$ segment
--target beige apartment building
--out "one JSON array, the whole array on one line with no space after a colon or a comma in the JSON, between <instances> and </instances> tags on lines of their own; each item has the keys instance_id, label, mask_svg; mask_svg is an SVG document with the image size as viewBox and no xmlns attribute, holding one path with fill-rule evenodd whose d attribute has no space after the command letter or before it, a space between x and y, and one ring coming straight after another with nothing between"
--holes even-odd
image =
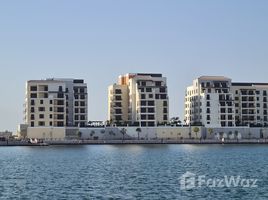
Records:
<instances>
[{"instance_id":1,"label":"beige apartment building","mask_svg":"<svg viewBox=\"0 0 268 200\"><path fill-rule=\"evenodd\" d=\"M110 122L118 124L128 124L144 126L154 126L167 123L169 119L169 102L167 86L167 82L166 78L161 75L163 74L155 74L137 73L135 74L128 74L120 76L117 84L110 85L108 89L108 118Z\"/></svg>"},{"instance_id":2,"label":"beige apartment building","mask_svg":"<svg viewBox=\"0 0 268 200\"><path fill-rule=\"evenodd\" d=\"M207 127L222 127L245 126L268 126L267 111L267 103L268 83L240 83L234 82L229 78L221 76L202 76L193 81L193 85L187 87L185 97L185 104L184 115L186 124L203 125Z\"/></svg>"},{"instance_id":3,"label":"beige apartment building","mask_svg":"<svg viewBox=\"0 0 268 200\"><path fill-rule=\"evenodd\" d=\"M84 80L76 79L56 79L52 79L40 80L33 80L27 81L26 86L26 95L24 107L24 119L25 123L30 127L65 127L67 126L84 127L87 125L88 117L88 103L87 85Z\"/></svg>"}]
</instances>

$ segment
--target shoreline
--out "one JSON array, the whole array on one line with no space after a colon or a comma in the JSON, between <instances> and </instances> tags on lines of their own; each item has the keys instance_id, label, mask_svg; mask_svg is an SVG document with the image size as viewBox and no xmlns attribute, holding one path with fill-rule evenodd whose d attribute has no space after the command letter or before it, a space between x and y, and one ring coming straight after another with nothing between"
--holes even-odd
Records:
<instances>
[{"instance_id":1,"label":"shoreline","mask_svg":"<svg viewBox=\"0 0 268 200\"><path fill-rule=\"evenodd\" d=\"M27 142L10 141L0 142L0 147L5 146L38 146L36 147L45 146L57 146L55 145L62 146L70 146L97 145L167 145L171 144L184 145L210 145L208 144L215 145L232 145L236 144L239 145L243 144L248 145L264 145L268 144L268 140L248 140L244 139L242 140L237 140L239 141L234 140L226 141L223 142L218 140L182 140L184 141L178 140L123 140L88 140L84 141L86 140L54 141L46 141L43 143L32 144Z\"/></svg>"}]
</instances>

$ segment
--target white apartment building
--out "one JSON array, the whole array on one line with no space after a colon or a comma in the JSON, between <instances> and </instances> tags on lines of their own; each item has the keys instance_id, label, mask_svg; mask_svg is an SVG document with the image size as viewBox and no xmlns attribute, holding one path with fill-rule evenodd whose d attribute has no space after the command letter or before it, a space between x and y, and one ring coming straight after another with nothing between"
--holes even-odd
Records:
<instances>
[{"instance_id":1,"label":"white apartment building","mask_svg":"<svg viewBox=\"0 0 268 200\"><path fill-rule=\"evenodd\" d=\"M52 79L40 80L33 80L27 81L26 86L26 93L24 115L24 120L26 125L27 123L29 127L48 127L46 126L55 127L62 127L69 126L84 127L87 125L88 117L88 103L87 85L84 80L76 79L56 79Z\"/></svg>"},{"instance_id":2,"label":"white apartment building","mask_svg":"<svg viewBox=\"0 0 268 200\"><path fill-rule=\"evenodd\" d=\"M233 95L230 91L231 83L231 79L225 77L217 76L203 76L193 81L193 85L187 88L185 98L185 118L186 124L200 125L204 125L207 127L219 127L234 126L235 122L234 111Z\"/></svg>"},{"instance_id":3,"label":"white apartment building","mask_svg":"<svg viewBox=\"0 0 268 200\"><path fill-rule=\"evenodd\" d=\"M244 126L267 126L268 123L267 118L267 103L268 83L232 83L232 79L221 76L203 76L193 81L193 85L188 87L187 88L185 96L185 111L184 115L186 124L197 125L203 125L207 127L221 127Z\"/></svg>"},{"instance_id":4,"label":"white apartment building","mask_svg":"<svg viewBox=\"0 0 268 200\"><path fill-rule=\"evenodd\" d=\"M168 122L169 118L169 103L167 87L167 81L165 77L162 77L162 74L153 74L137 73L135 74L127 74L119 77L118 84L111 85L108 90L109 90L108 101L108 111L109 121L121 124L134 124L142 126L155 126L159 124L163 124Z\"/></svg>"},{"instance_id":5,"label":"white apartment building","mask_svg":"<svg viewBox=\"0 0 268 200\"><path fill-rule=\"evenodd\" d=\"M268 95L267 97L268 91L268 83L232 83L232 89L231 87L232 92L234 95L235 111L235 115L236 125L248 125L267 126L268 124L268 118L267 105L268 105L267 101Z\"/></svg>"}]
</instances>

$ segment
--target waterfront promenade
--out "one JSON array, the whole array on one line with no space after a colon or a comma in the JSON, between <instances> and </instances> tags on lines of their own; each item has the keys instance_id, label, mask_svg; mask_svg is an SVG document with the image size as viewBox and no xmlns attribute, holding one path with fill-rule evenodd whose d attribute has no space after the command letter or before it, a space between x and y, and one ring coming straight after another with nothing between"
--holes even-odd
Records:
<instances>
[{"instance_id":1,"label":"waterfront promenade","mask_svg":"<svg viewBox=\"0 0 268 200\"><path fill-rule=\"evenodd\" d=\"M230 140L226 140L223 142L219 140L210 140L212 139L204 140L194 140L186 139L184 140L52 140L44 141L44 143L33 144L25 141L8 141L0 142L0 146L39 146L60 145L127 145L131 144L135 145L158 144L190 144L202 145L203 144L207 145L208 144L227 144L225 145L232 144L268 144L268 140L264 139L250 139Z\"/></svg>"}]
</instances>

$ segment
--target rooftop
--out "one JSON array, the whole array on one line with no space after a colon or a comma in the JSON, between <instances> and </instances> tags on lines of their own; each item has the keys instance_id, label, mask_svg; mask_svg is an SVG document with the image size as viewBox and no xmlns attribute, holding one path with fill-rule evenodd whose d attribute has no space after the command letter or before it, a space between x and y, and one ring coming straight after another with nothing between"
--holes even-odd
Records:
<instances>
[{"instance_id":1,"label":"rooftop","mask_svg":"<svg viewBox=\"0 0 268 200\"><path fill-rule=\"evenodd\" d=\"M201 76L197 79L212 81L227 81L232 80L230 78L222 76Z\"/></svg>"}]
</instances>

